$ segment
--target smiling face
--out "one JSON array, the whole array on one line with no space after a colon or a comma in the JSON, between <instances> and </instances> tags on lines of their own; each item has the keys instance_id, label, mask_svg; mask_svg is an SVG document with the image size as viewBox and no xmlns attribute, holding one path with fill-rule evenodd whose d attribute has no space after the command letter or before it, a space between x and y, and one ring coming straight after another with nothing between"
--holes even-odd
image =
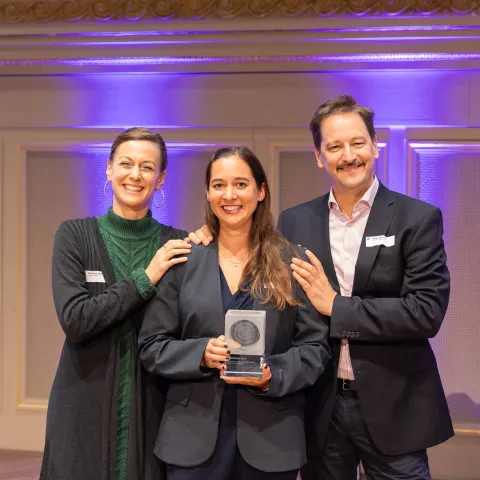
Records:
<instances>
[{"instance_id":1,"label":"smiling face","mask_svg":"<svg viewBox=\"0 0 480 480\"><path fill-rule=\"evenodd\" d=\"M376 137L372 140L361 116L356 112L333 114L324 118L321 124L321 138L320 151L315 150L318 166L326 169L331 179L334 192L340 194L347 192L352 192L361 197L368 189L374 181L374 175L373 171L375 161L378 157L378 151Z\"/></svg>"},{"instance_id":2,"label":"smiling face","mask_svg":"<svg viewBox=\"0 0 480 480\"><path fill-rule=\"evenodd\" d=\"M166 176L166 171L161 172L161 155L159 147L150 141L140 140L131 140L120 144L115 151L113 159L109 160L107 167L107 179L111 181L114 194L113 211L118 215L130 219L136 219L144 217L147 213L154 192L162 186Z\"/></svg>"},{"instance_id":3,"label":"smiling face","mask_svg":"<svg viewBox=\"0 0 480 480\"><path fill-rule=\"evenodd\" d=\"M214 214L219 220L220 228L225 227L236 230L243 229L250 230L254 213L258 203L265 198L265 189L263 185L258 187L248 164L237 155L230 156L222 157L214 161L211 166L210 179L207 189L207 199Z\"/></svg>"}]
</instances>

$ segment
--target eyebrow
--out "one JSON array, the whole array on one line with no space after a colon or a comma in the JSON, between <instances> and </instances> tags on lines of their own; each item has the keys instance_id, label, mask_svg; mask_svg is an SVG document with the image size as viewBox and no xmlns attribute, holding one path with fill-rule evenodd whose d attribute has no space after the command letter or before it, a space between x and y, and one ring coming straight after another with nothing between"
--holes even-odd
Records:
<instances>
[{"instance_id":1,"label":"eyebrow","mask_svg":"<svg viewBox=\"0 0 480 480\"><path fill-rule=\"evenodd\" d=\"M249 178L245 177L235 177L234 180L238 181L240 180L249 182L250 180ZM218 181L225 181L221 178L213 178L211 181L211 182Z\"/></svg>"}]
</instances>

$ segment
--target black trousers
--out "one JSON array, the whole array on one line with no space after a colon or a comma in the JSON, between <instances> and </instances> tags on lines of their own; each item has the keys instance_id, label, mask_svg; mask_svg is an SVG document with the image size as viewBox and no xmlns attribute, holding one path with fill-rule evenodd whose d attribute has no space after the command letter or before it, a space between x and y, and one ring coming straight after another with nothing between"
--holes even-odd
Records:
<instances>
[{"instance_id":1,"label":"black trousers","mask_svg":"<svg viewBox=\"0 0 480 480\"><path fill-rule=\"evenodd\" d=\"M336 394L334 407L324 450L320 453L318 458L309 458L306 466L302 468L302 480L356 480L358 463L361 461L368 480L431 480L427 455L425 450L418 451L398 456L387 456L378 451L372 441L363 418L358 399L355 394L349 393ZM407 424L404 428L410 428Z\"/></svg>"},{"instance_id":2,"label":"black trousers","mask_svg":"<svg viewBox=\"0 0 480 480\"><path fill-rule=\"evenodd\" d=\"M226 386L222 403L217 440L213 455L205 462L199 466L187 468L166 464L166 480L296 480L298 471L268 473L258 470L246 463L238 449L236 438L237 408L237 394L235 386Z\"/></svg>"}]
</instances>

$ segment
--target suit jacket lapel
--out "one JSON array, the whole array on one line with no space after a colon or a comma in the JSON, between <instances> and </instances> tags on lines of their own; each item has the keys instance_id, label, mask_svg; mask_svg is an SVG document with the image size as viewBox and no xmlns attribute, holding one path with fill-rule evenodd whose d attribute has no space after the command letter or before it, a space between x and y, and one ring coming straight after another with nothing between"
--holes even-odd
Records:
<instances>
[{"instance_id":1,"label":"suit jacket lapel","mask_svg":"<svg viewBox=\"0 0 480 480\"><path fill-rule=\"evenodd\" d=\"M207 255L205 264L202 269L202 283L206 286L205 293L210 300L210 308L213 313L209 321L216 323L214 330L215 331L225 332L225 328L223 304L221 289L219 264L218 259L218 245L216 241L213 241L210 247L206 249Z\"/></svg>"},{"instance_id":2,"label":"suit jacket lapel","mask_svg":"<svg viewBox=\"0 0 480 480\"><path fill-rule=\"evenodd\" d=\"M329 209L328 202L329 194L320 197L317 211L318 211L319 220L315 227L315 238L318 238L318 242L319 248L314 252L320 261L327 277L333 289L340 295L340 289L333 262L330 245L329 228Z\"/></svg>"},{"instance_id":3,"label":"suit jacket lapel","mask_svg":"<svg viewBox=\"0 0 480 480\"><path fill-rule=\"evenodd\" d=\"M371 270L373 266L379 251L380 245L372 247L366 247L366 237L385 235L395 213L394 204L394 200L387 188L380 184L378 191L373 203L362 240L356 265L352 294L362 296L364 290L369 280Z\"/></svg>"}]
</instances>

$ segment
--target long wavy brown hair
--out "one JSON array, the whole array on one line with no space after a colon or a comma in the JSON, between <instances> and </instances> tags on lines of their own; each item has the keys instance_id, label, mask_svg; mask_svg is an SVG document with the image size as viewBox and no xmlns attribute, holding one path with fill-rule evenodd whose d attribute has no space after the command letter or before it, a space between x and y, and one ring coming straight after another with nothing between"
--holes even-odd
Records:
<instances>
[{"instance_id":1,"label":"long wavy brown hair","mask_svg":"<svg viewBox=\"0 0 480 480\"><path fill-rule=\"evenodd\" d=\"M254 213L249 239L250 256L245 266L240 284L248 277L248 288L253 296L262 300L262 303L272 302L281 311L287 306L296 306L300 303L294 297L292 286L292 273L290 267L285 261L290 262L292 256L298 256L290 243L277 232L270 210L271 196L267 178L261 163L252 151L246 147L230 147L217 150L208 164L206 172L206 190L210 187L212 164L223 157L237 156L248 164L258 189L264 186L265 194L264 200L259 202ZM220 224L207 199L206 204L206 224L216 240L220 231Z\"/></svg>"}]
</instances>

